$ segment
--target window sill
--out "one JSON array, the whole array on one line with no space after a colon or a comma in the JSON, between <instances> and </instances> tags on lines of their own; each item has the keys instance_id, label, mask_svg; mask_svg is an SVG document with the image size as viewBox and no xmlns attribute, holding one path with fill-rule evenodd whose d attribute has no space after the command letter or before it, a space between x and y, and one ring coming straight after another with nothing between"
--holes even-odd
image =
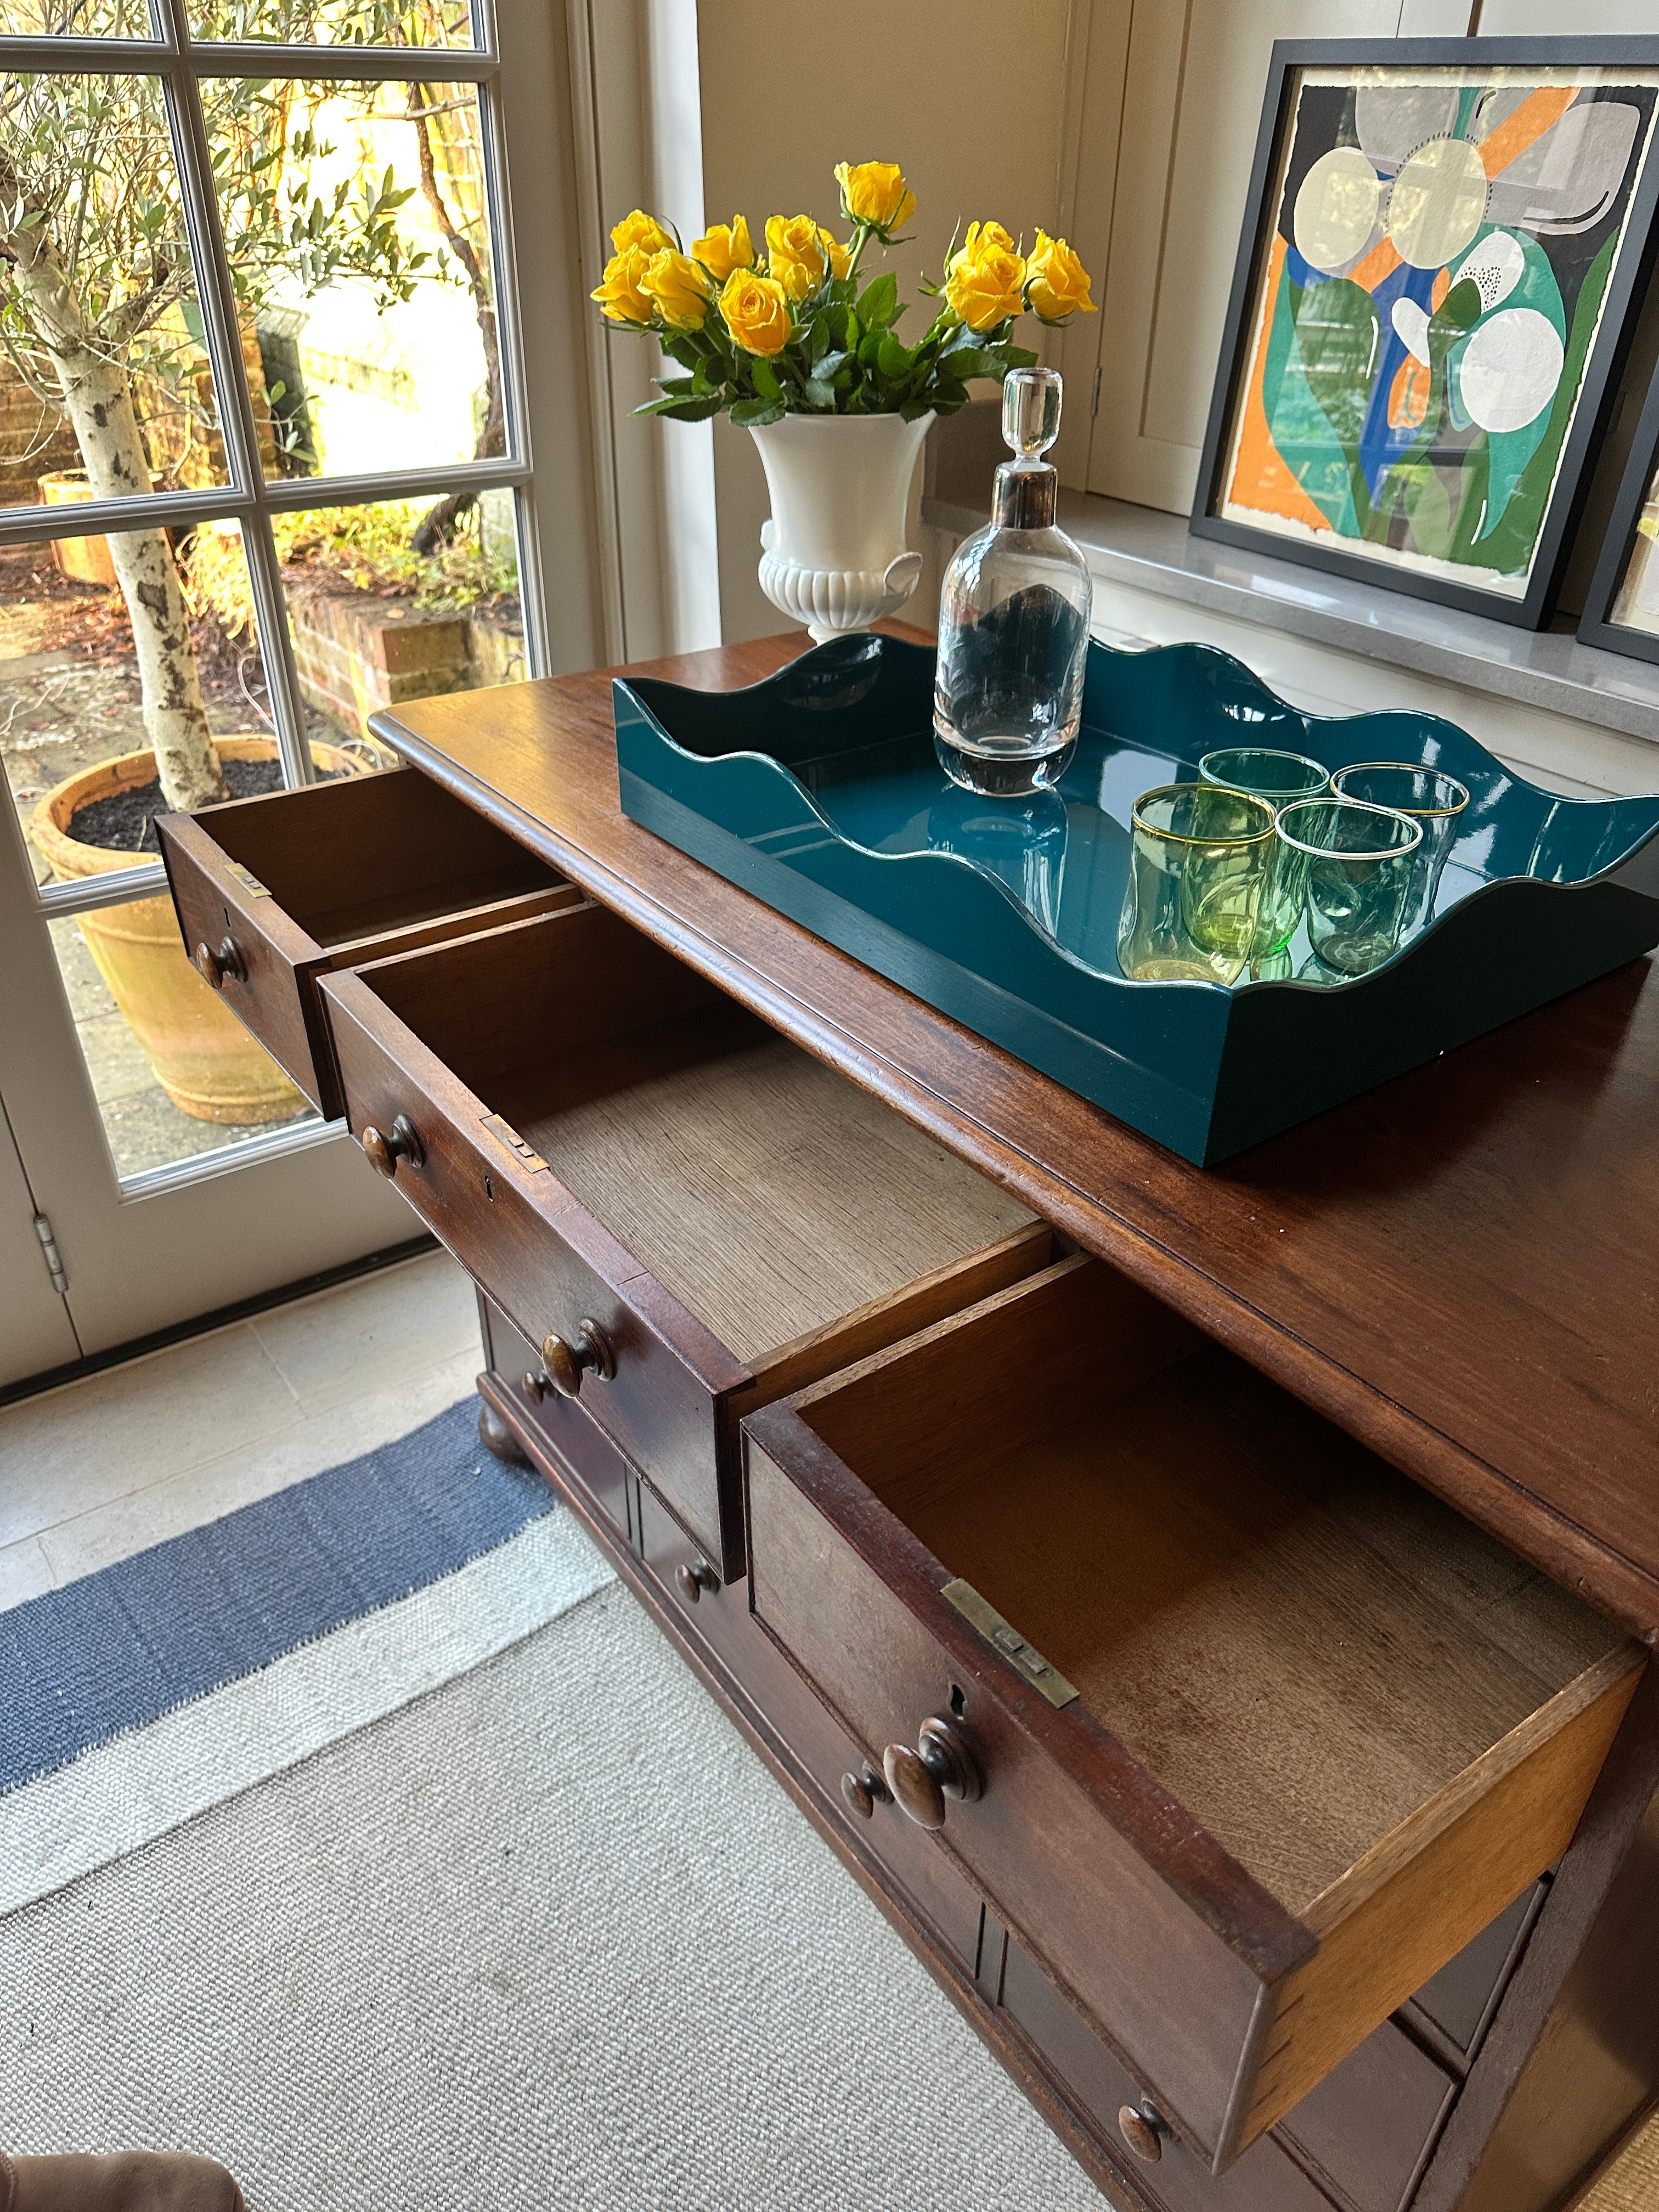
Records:
<instances>
[{"instance_id":1,"label":"window sill","mask_svg":"<svg viewBox=\"0 0 1659 2212\"><path fill-rule=\"evenodd\" d=\"M1267 627L1394 666L1659 744L1659 666L1584 646L1568 632L1533 633L1188 535L1185 518L1092 495L1062 491L1059 520L1082 548L1097 578ZM987 511L935 495L922 501L923 522L963 536L984 526Z\"/></svg>"}]
</instances>

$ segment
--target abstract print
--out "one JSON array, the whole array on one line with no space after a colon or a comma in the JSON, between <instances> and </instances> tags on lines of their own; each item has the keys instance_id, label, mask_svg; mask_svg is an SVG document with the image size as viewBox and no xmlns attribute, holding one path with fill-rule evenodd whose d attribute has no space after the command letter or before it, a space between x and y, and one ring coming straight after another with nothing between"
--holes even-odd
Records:
<instances>
[{"instance_id":1,"label":"abstract print","mask_svg":"<svg viewBox=\"0 0 1659 2212\"><path fill-rule=\"evenodd\" d=\"M1523 596L1654 122L1655 80L1636 70L1480 68L1413 71L1381 67L1346 75L1304 70L1298 81L1272 203L1273 225L1258 278L1249 359L1217 511L1227 520L1367 552L1379 562L1473 582L1506 596Z\"/></svg>"}]
</instances>

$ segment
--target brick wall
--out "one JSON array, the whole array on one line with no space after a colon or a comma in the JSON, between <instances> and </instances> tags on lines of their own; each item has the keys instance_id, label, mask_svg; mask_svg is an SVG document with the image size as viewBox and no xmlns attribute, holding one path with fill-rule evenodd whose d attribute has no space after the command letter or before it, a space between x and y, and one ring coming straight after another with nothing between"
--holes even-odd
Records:
<instances>
[{"instance_id":1,"label":"brick wall","mask_svg":"<svg viewBox=\"0 0 1659 2212\"><path fill-rule=\"evenodd\" d=\"M38 503L37 480L41 475L80 466L80 456L72 432L44 409L3 354L0 354L0 503L13 505Z\"/></svg>"},{"instance_id":2,"label":"brick wall","mask_svg":"<svg viewBox=\"0 0 1659 2212\"><path fill-rule=\"evenodd\" d=\"M306 698L345 732L366 734L370 714L408 701L512 680L525 674L522 633L501 623L472 619L465 615L416 614L405 601L365 592L335 593L307 585L290 596L290 615L301 690Z\"/></svg>"}]
</instances>

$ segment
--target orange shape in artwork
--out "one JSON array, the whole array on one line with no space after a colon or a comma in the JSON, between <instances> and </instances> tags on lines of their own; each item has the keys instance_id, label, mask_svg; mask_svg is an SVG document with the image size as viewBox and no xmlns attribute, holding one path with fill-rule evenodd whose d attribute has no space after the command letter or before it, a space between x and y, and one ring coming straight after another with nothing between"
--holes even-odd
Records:
<instances>
[{"instance_id":1,"label":"orange shape in artwork","mask_svg":"<svg viewBox=\"0 0 1659 2212\"><path fill-rule=\"evenodd\" d=\"M1273 445L1265 411L1263 385L1273 308L1277 301L1286 250L1285 239L1275 234L1267 272L1265 295L1269 307L1259 332L1244 406L1234 466L1224 495L1228 501L1303 523L1311 529L1328 532L1332 527L1328 519L1307 495Z\"/></svg>"},{"instance_id":2,"label":"orange shape in artwork","mask_svg":"<svg viewBox=\"0 0 1659 2212\"><path fill-rule=\"evenodd\" d=\"M1577 87L1540 88L1534 92L1481 143L1477 151L1488 179L1494 177L1545 133L1561 116L1577 96Z\"/></svg>"},{"instance_id":3,"label":"orange shape in artwork","mask_svg":"<svg viewBox=\"0 0 1659 2212\"><path fill-rule=\"evenodd\" d=\"M1386 418L1391 428L1417 428L1425 418L1431 385L1431 374L1429 367L1408 355L1397 371L1390 392Z\"/></svg>"},{"instance_id":4,"label":"orange shape in artwork","mask_svg":"<svg viewBox=\"0 0 1659 2212\"><path fill-rule=\"evenodd\" d=\"M1436 273L1431 288L1430 307L1431 313L1436 313L1443 303L1450 287L1450 273L1448 269L1443 268Z\"/></svg>"},{"instance_id":5,"label":"orange shape in artwork","mask_svg":"<svg viewBox=\"0 0 1659 2212\"><path fill-rule=\"evenodd\" d=\"M1401 264L1401 256L1390 240L1385 236L1349 272L1349 280L1374 295L1380 286Z\"/></svg>"}]
</instances>

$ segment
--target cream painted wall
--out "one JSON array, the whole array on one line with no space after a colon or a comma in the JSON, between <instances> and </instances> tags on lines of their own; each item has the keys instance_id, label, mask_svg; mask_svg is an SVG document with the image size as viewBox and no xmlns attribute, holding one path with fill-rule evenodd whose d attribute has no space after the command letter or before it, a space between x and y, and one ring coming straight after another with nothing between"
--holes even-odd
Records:
<instances>
[{"instance_id":1,"label":"cream painted wall","mask_svg":"<svg viewBox=\"0 0 1659 2212\"><path fill-rule=\"evenodd\" d=\"M955 225L993 215L1015 233L1056 226L1070 0L903 0L876 15L820 20L806 36L763 0L697 0L705 210L711 222L744 212L757 239L768 213L811 212L826 223L838 222L837 160L898 159L919 198L911 242L890 258L911 308L901 332L913 340L929 319L916 280L939 270ZM788 625L758 591L759 527L769 509L764 479L751 438L721 417L714 427L722 628L728 641L775 632ZM935 611L916 601L915 618L931 624Z\"/></svg>"}]
</instances>

